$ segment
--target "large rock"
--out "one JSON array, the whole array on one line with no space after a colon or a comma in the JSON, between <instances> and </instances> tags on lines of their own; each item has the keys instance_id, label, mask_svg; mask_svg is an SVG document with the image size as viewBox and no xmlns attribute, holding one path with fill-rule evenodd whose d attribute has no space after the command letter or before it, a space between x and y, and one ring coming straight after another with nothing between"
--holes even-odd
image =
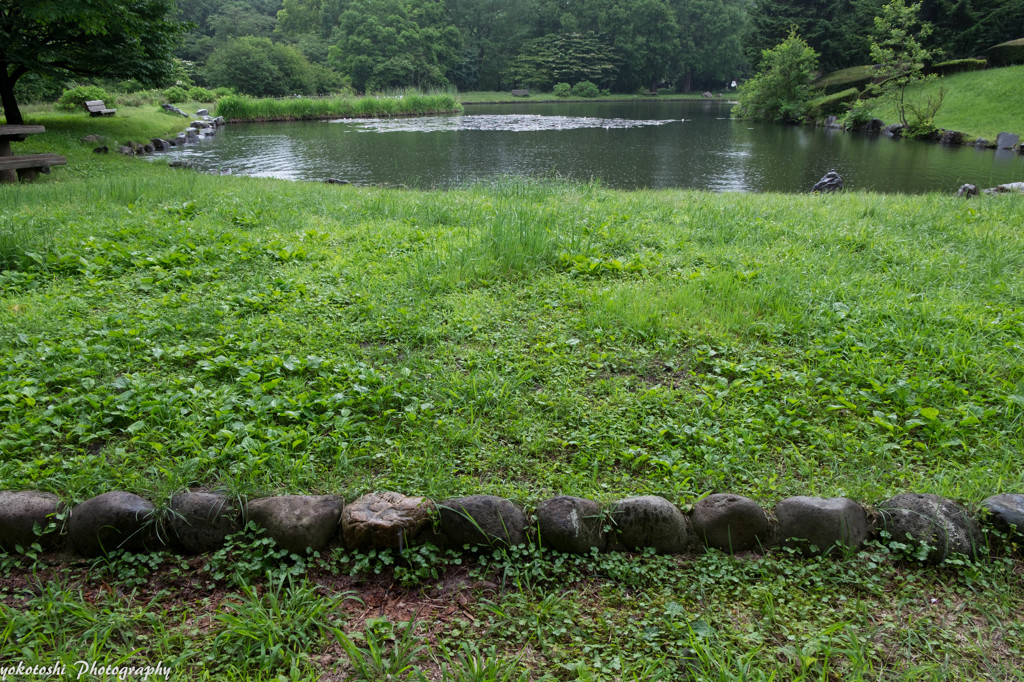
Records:
<instances>
[{"instance_id":1,"label":"large rock","mask_svg":"<svg viewBox=\"0 0 1024 682\"><path fill-rule=\"evenodd\" d=\"M940 142L947 145L958 145L963 144L965 138L965 134L959 131L949 130L943 130L940 138Z\"/></svg>"},{"instance_id":2,"label":"large rock","mask_svg":"<svg viewBox=\"0 0 1024 682\"><path fill-rule=\"evenodd\" d=\"M1018 537L1024 537L1024 494L1000 494L989 497L982 502L982 507L988 512L991 523L999 530L1007 534L1015 532Z\"/></svg>"},{"instance_id":3,"label":"large rock","mask_svg":"<svg viewBox=\"0 0 1024 682\"><path fill-rule=\"evenodd\" d=\"M145 551L157 548L155 508L151 502L137 495L122 491L113 491L91 498L73 508L68 526L68 536L76 552L87 557L98 556L117 549L125 549L131 551Z\"/></svg>"},{"instance_id":4,"label":"large rock","mask_svg":"<svg viewBox=\"0 0 1024 682\"><path fill-rule=\"evenodd\" d=\"M979 189L975 184L965 183L957 191L956 196L966 198L976 197L980 194Z\"/></svg>"},{"instance_id":5,"label":"large rock","mask_svg":"<svg viewBox=\"0 0 1024 682\"><path fill-rule=\"evenodd\" d=\"M661 554L680 553L686 550L690 541L690 531L688 519L678 508L666 499L656 496L643 496L621 500L614 504L610 511L610 518L618 542L629 549L640 550L651 547Z\"/></svg>"},{"instance_id":6,"label":"large rock","mask_svg":"<svg viewBox=\"0 0 1024 682\"><path fill-rule=\"evenodd\" d=\"M332 495L316 496L285 495L251 500L246 507L246 517L265 529L270 537L280 546L294 553L301 554L308 550L319 551L325 548L338 528L344 502L340 496Z\"/></svg>"},{"instance_id":7,"label":"large rock","mask_svg":"<svg viewBox=\"0 0 1024 682\"><path fill-rule=\"evenodd\" d=\"M1006 132L1002 132L997 135L996 146L999 149L1014 149L1020 142L1020 138L1017 134Z\"/></svg>"},{"instance_id":8,"label":"large rock","mask_svg":"<svg viewBox=\"0 0 1024 682\"><path fill-rule=\"evenodd\" d=\"M344 507L341 519L342 531L346 546L353 548L399 549L409 546L420 532L429 522L434 506L432 501L423 497L408 497L395 492L369 493Z\"/></svg>"},{"instance_id":9,"label":"large rock","mask_svg":"<svg viewBox=\"0 0 1024 682\"><path fill-rule=\"evenodd\" d=\"M903 136L904 127L902 124L892 124L885 126L881 129L881 133L889 137L898 138Z\"/></svg>"},{"instance_id":10,"label":"large rock","mask_svg":"<svg viewBox=\"0 0 1024 682\"><path fill-rule=\"evenodd\" d=\"M844 186L844 182L841 176L836 171L832 170L826 173L810 190L814 193L829 193L843 190Z\"/></svg>"},{"instance_id":11,"label":"large rock","mask_svg":"<svg viewBox=\"0 0 1024 682\"><path fill-rule=\"evenodd\" d=\"M54 516L62 511L64 506L59 497L51 493L39 491L0 491L0 550L11 552L15 551L17 546L27 549L34 543L38 542L46 547L57 536L53 533L39 537L35 530L45 531Z\"/></svg>"},{"instance_id":12,"label":"large rock","mask_svg":"<svg viewBox=\"0 0 1024 682\"><path fill-rule=\"evenodd\" d=\"M514 546L525 542L526 517L522 510L507 499L491 495L475 495L466 497L450 499L440 505L441 532L449 546L460 547L464 545L481 546L489 545L502 546Z\"/></svg>"},{"instance_id":13,"label":"large rock","mask_svg":"<svg viewBox=\"0 0 1024 682\"><path fill-rule=\"evenodd\" d=\"M973 555L981 544L980 527L964 508L951 500L932 494L921 494L907 493L898 495L878 505L880 527L891 535L892 541L901 542L913 541L927 544L930 548L928 559L934 562L940 562L949 556L955 554Z\"/></svg>"},{"instance_id":14,"label":"large rock","mask_svg":"<svg viewBox=\"0 0 1024 682\"><path fill-rule=\"evenodd\" d=\"M706 546L728 552L746 551L759 548L766 543L769 527L767 516L757 503L748 498L737 495L721 493L711 495L697 502L694 506L691 517L694 533Z\"/></svg>"},{"instance_id":15,"label":"large rock","mask_svg":"<svg viewBox=\"0 0 1024 682\"><path fill-rule=\"evenodd\" d=\"M991 188L983 190L984 193L989 195L1011 193L1024 193L1024 182L1014 182L1012 183L1007 183Z\"/></svg>"},{"instance_id":16,"label":"large rock","mask_svg":"<svg viewBox=\"0 0 1024 682\"><path fill-rule=\"evenodd\" d=\"M543 545L567 553L583 554L589 553L593 547L603 552L607 543L601 507L592 500L569 496L559 496L542 502L537 511L537 518L540 535Z\"/></svg>"},{"instance_id":17,"label":"large rock","mask_svg":"<svg viewBox=\"0 0 1024 682\"><path fill-rule=\"evenodd\" d=\"M823 553L835 549L857 549L871 534L865 509L849 498L826 498L798 496L782 500L775 506L775 515L778 521L778 536L783 546L799 548L809 553Z\"/></svg>"},{"instance_id":18,"label":"large rock","mask_svg":"<svg viewBox=\"0 0 1024 682\"><path fill-rule=\"evenodd\" d=\"M221 494L198 492L190 492L173 495L170 506L172 513L170 521L171 532L182 548L187 552L196 554L215 551L223 547L227 536L239 532L242 526L242 516L241 511L231 498Z\"/></svg>"}]
</instances>

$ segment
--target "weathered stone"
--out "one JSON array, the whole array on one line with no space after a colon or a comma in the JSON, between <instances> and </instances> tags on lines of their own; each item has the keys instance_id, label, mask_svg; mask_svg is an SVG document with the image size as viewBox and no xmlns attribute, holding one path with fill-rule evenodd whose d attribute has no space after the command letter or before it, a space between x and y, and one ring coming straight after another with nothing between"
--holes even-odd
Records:
<instances>
[{"instance_id":1,"label":"weathered stone","mask_svg":"<svg viewBox=\"0 0 1024 682\"><path fill-rule=\"evenodd\" d=\"M169 112L177 114L187 118L189 115L185 112L173 105L169 103L162 104L163 109Z\"/></svg>"},{"instance_id":2,"label":"weathered stone","mask_svg":"<svg viewBox=\"0 0 1024 682\"><path fill-rule=\"evenodd\" d=\"M841 176L835 170L830 170L811 188L811 193L828 193L843 190L844 186L844 182Z\"/></svg>"},{"instance_id":3,"label":"weathered stone","mask_svg":"<svg viewBox=\"0 0 1024 682\"><path fill-rule=\"evenodd\" d=\"M167 149L168 143L164 140L160 138L152 138L151 143L155 149L155 150L160 151Z\"/></svg>"},{"instance_id":4,"label":"weathered stone","mask_svg":"<svg viewBox=\"0 0 1024 682\"><path fill-rule=\"evenodd\" d=\"M956 196L967 198L975 197L979 195L979 188L975 185L967 183L962 185L957 191Z\"/></svg>"},{"instance_id":5,"label":"weathered stone","mask_svg":"<svg viewBox=\"0 0 1024 682\"><path fill-rule=\"evenodd\" d=\"M721 493L711 495L697 502L694 506L691 516L694 533L706 546L729 552L745 551L760 548L766 541L769 528L767 516L757 503L748 498L733 494Z\"/></svg>"},{"instance_id":6,"label":"weathered stone","mask_svg":"<svg viewBox=\"0 0 1024 682\"><path fill-rule=\"evenodd\" d=\"M643 496L621 500L614 504L610 511L610 516L617 541L628 549L654 548L658 553L666 554L684 552L689 543L690 532L688 519L678 508L666 499L656 496Z\"/></svg>"},{"instance_id":7,"label":"weathered stone","mask_svg":"<svg viewBox=\"0 0 1024 682\"><path fill-rule=\"evenodd\" d=\"M976 138L974 145L977 148L984 148L989 146L988 140L984 138Z\"/></svg>"},{"instance_id":8,"label":"weathered stone","mask_svg":"<svg viewBox=\"0 0 1024 682\"><path fill-rule=\"evenodd\" d=\"M347 185L351 183L347 180L343 180L334 178L327 178L325 181L326 184Z\"/></svg>"},{"instance_id":9,"label":"weathered stone","mask_svg":"<svg viewBox=\"0 0 1024 682\"><path fill-rule=\"evenodd\" d=\"M1024 193L1024 182L1016 182L1012 183L1007 183L991 188L983 190L983 193L991 195L993 194L1016 193Z\"/></svg>"},{"instance_id":10,"label":"weathered stone","mask_svg":"<svg viewBox=\"0 0 1024 682\"><path fill-rule=\"evenodd\" d=\"M101 154L105 154L109 152L109 150L108 146L104 145L97 147L93 149L93 153Z\"/></svg>"},{"instance_id":11,"label":"weathered stone","mask_svg":"<svg viewBox=\"0 0 1024 682\"><path fill-rule=\"evenodd\" d=\"M91 134L81 137L79 141L86 144L99 142L103 140L103 136L98 134Z\"/></svg>"},{"instance_id":12,"label":"weathered stone","mask_svg":"<svg viewBox=\"0 0 1024 682\"><path fill-rule=\"evenodd\" d=\"M775 515L778 521L778 536L783 546L799 548L811 553L824 553L838 548L857 549L870 536L870 529L864 507L847 498L826 498L798 496L782 500L775 506Z\"/></svg>"},{"instance_id":13,"label":"weathered stone","mask_svg":"<svg viewBox=\"0 0 1024 682\"><path fill-rule=\"evenodd\" d=\"M51 493L39 491L0 491L0 550L12 552L19 546L25 549L37 542L44 546L48 546L55 537L53 533L37 537L36 530L45 531L51 521L64 507L59 497Z\"/></svg>"},{"instance_id":14,"label":"weathered stone","mask_svg":"<svg viewBox=\"0 0 1024 682\"><path fill-rule=\"evenodd\" d=\"M927 544L931 548L927 559L938 563L953 554L974 554L981 543L980 527L964 508L951 500L932 494L905 493L896 496L878 505L881 528L889 533L893 541L902 542L910 540Z\"/></svg>"},{"instance_id":15,"label":"weathered stone","mask_svg":"<svg viewBox=\"0 0 1024 682\"><path fill-rule=\"evenodd\" d=\"M536 511L540 535L543 545L563 552L579 554L589 553L593 547L603 552L607 544L601 507L593 500L569 496L559 496L542 502Z\"/></svg>"},{"instance_id":16,"label":"weathered stone","mask_svg":"<svg viewBox=\"0 0 1024 682\"><path fill-rule=\"evenodd\" d=\"M187 135L183 133L179 133L175 138L175 142L177 146L184 146L187 141Z\"/></svg>"},{"instance_id":17,"label":"weathered stone","mask_svg":"<svg viewBox=\"0 0 1024 682\"><path fill-rule=\"evenodd\" d=\"M944 130L941 135L940 139L941 143L949 145L959 145L963 143L965 136L962 132L950 130Z\"/></svg>"},{"instance_id":18,"label":"weathered stone","mask_svg":"<svg viewBox=\"0 0 1024 682\"><path fill-rule=\"evenodd\" d=\"M870 133L874 133L876 134L881 132L885 124L882 120L877 118L873 118L867 122L864 126L863 131Z\"/></svg>"},{"instance_id":19,"label":"weathered stone","mask_svg":"<svg viewBox=\"0 0 1024 682\"><path fill-rule=\"evenodd\" d=\"M187 552L196 554L215 551L224 546L226 537L241 530L242 513L231 498L221 494L198 492L189 492L173 495L170 507L171 511L170 528L173 535L182 548Z\"/></svg>"},{"instance_id":20,"label":"weathered stone","mask_svg":"<svg viewBox=\"0 0 1024 682\"><path fill-rule=\"evenodd\" d=\"M119 153L126 155L133 155L135 150L129 145L123 145L119 147Z\"/></svg>"},{"instance_id":21,"label":"weathered stone","mask_svg":"<svg viewBox=\"0 0 1024 682\"><path fill-rule=\"evenodd\" d=\"M997 135L996 144L997 149L1012 149L1020 143L1020 138L1017 134L1006 132L1001 132Z\"/></svg>"},{"instance_id":22,"label":"weathered stone","mask_svg":"<svg viewBox=\"0 0 1024 682\"><path fill-rule=\"evenodd\" d=\"M223 116L217 116L217 117L213 119L214 124L218 126L222 126L226 125L226 121Z\"/></svg>"},{"instance_id":23,"label":"weathered stone","mask_svg":"<svg viewBox=\"0 0 1024 682\"><path fill-rule=\"evenodd\" d=\"M884 126L881 130L882 134L891 137L898 138L902 136L904 128L903 124L889 124L891 125Z\"/></svg>"},{"instance_id":24,"label":"weathered stone","mask_svg":"<svg viewBox=\"0 0 1024 682\"><path fill-rule=\"evenodd\" d=\"M285 495L251 500L246 507L246 517L265 529L278 545L294 553L303 553L310 549L317 551L324 549L338 528L344 502L340 496L332 495L316 496Z\"/></svg>"},{"instance_id":25,"label":"weathered stone","mask_svg":"<svg viewBox=\"0 0 1024 682\"><path fill-rule=\"evenodd\" d=\"M712 98L713 96L711 92L710 91L706 91L702 93L702 97L705 98Z\"/></svg>"},{"instance_id":26,"label":"weathered stone","mask_svg":"<svg viewBox=\"0 0 1024 682\"><path fill-rule=\"evenodd\" d=\"M188 129L185 133L187 143L195 143L199 141L199 136L197 132L192 129Z\"/></svg>"},{"instance_id":27,"label":"weathered stone","mask_svg":"<svg viewBox=\"0 0 1024 682\"><path fill-rule=\"evenodd\" d=\"M154 153L155 149L155 148L153 144L148 143L142 146L143 153L148 154Z\"/></svg>"},{"instance_id":28,"label":"weathered stone","mask_svg":"<svg viewBox=\"0 0 1024 682\"><path fill-rule=\"evenodd\" d=\"M831 115L826 117L824 121L824 127L831 129L841 129L842 125L837 116Z\"/></svg>"},{"instance_id":29,"label":"weathered stone","mask_svg":"<svg viewBox=\"0 0 1024 682\"><path fill-rule=\"evenodd\" d=\"M525 542L526 517L522 510L507 499L490 495L474 495L466 497L450 499L439 505L441 524L441 531L449 546L460 547L464 545L481 546L485 545L508 546L518 545Z\"/></svg>"},{"instance_id":30,"label":"weathered stone","mask_svg":"<svg viewBox=\"0 0 1024 682\"><path fill-rule=\"evenodd\" d=\"M68 536L76 552L84 556L96 556L118 549L126 549L132 551L143 551L158 547L155 530L155 509L153 504L140 496L125 491L112 491L85 501L73 508L68 526Z\"/></svg>"},{"instance_id":31,"label":"weathered stone","mask_svg":"<svg viewBox=\"0 0 1024 682\"><path fill-rule=\"evenodd\" d=\"M1019 536L1024 536L1024 494L1000 494L989 497L982 502L982 507L987 510L992 526L1005 533L1015 532Z\"/></svg>"},{"instance_id":32,"label":"weathered stone","mask_svg":"<svg viewBox=\"0 0 1024 682\"><path fill-rule=\"evenodd\" d=\"M408 497L395 492L369 493L344 507L341 519L342 531L346 546L353 548L403 548L409 546L429 522L435 504L425 497Z\"/></svg>"},{"instance_id":33,"label":"weathered stone","mask_svg":"<svg viewBox=\"0 0 1024 682\"><path fill-rule=\"evenodd\" d=\"M196 115L199 116L205 116L209 114L209 111L204 108L202 109L197 110Z\"/></svg>"}]
</instances>

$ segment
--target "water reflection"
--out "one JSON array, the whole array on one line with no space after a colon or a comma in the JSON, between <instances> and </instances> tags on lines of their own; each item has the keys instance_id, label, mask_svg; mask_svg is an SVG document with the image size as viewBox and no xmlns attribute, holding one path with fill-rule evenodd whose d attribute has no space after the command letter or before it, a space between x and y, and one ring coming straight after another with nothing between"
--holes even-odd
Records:
<instances>
[{"instance_id":1,"label":"water reflection","mask_svg":"<svg viewBox=\"0 0 1024 682\"><path fill-rule=\"evenodd\" d=\"M635 102L492 105L467 106L467 115L396 119L370 119L323 122L229 125L215 137L171 153L208 171L318 181L333 177L359 184L402 185L425 188L458 186L506 175L560 177L583 181L598 179L607 186L631 189L679 187L721 191L764 191L805 192L829 170L838 170L849 189L916 193L934 191L951 192L967 181L985 187L1024 180L1024 157L1005 149L1000 153L826 130L751 123L729 119L727 102L672 102L639 100Z\"/></svg>"}]
</instances>

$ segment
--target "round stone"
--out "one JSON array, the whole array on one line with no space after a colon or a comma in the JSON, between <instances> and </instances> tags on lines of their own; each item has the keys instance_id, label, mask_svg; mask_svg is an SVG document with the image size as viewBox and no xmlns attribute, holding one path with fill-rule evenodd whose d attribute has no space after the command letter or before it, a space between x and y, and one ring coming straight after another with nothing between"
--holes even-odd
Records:
<instances>
[{"instance_id":1,"label":"round stone","mask_svg":"<svg viewBox=\"0 0 1024 682\"><path fill-rule=\"evenodd\" d=\"M522 510L507 499L491 495L475 495L466 497L450 499L440 505L441 532L450 547L471 546L513 546L525 543L526 517Z\"/></svg>"},{"instance_id":2,"label":"round stone","mask_svg":"<svg viewBox=\"0 0 1024 682\"><path fill-rule=\"evenodd\" d=\"M694 506L691 518L695 535L704 542L706 546L730 553L758 549L764 546L769 527L767 516L757 503L746 497L724 493L711 495L698 501Z\"/></svg>"},{"instance_id":3,"label":"round stone","mask_svg":"<svg viewBox=\"0 0 1024 682\"><path fill-rule=\"evenodd\" d=\"M603 552L607 544L601 507L592 500L569 496L559 496L542 502L537 511L537 519L542 545L567 553L582 554L589 553L593 547Z\"/></svg>"},{"instance_id":4,"label":"round stone","mask_svg":"<svg viewBox=\"0 0 1024 682\"><path fill-rule=\"evenodd\" d=\"M678 553L685 551L689 543L689 523L686 516L673 504L664 498L656 496L642 496L617 501L610 510L610 519L618 542L628 549L640 550L651 548L661 554Z\"/></svg>"}]
</instances>

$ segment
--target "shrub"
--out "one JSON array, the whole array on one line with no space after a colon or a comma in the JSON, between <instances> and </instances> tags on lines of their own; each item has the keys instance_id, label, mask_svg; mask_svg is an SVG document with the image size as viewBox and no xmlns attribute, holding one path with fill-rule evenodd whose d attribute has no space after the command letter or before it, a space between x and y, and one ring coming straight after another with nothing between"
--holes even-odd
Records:
<instances>
[{"instance_id":1,"label":"shrub","mask_svg":"<svg viewBox=\"0 0 1024 682\"><path fill-rule=\"evenodd\" d=\"M822 89L825 94L833 94L854 87L861 88L870 83L877 75L876 68L872 65L850 67L829 73L813 82L813 87Z\"/></svg>"},{"instance_id":2,"label":"shrub","mask_svg":"<svg viewBox=\"0 0 1024 682\"><path fill-rule=\"evenodd\" d=\"M842 120L846 129L851 130L859 130L864 128L874 117L869 101L861 99L857 99L848 109Z\"/></svg>"},{"instance_id":3,"label":"shrub","mask_svg":"<svg viewBox=\"0 0 1024 682\"><path fill-rule=\"evenodd\" d=\"M103 89L97 86L78 86L64 91L56 103L55 108L59 110L68 111L75 111L83 109L85 102L93 100L106 100L111 99L111 95Z\"/></svg>"},{"instance_id":4,"label":"shrub","mask_svg":"<svg viewBox=\"0 0 1024 682\"><path fill-rule=\"evenodd\" d=\"M214 92L208 89L201 87L193 87L188 90L187 95L189 101L206 103L216 101L216 96Z\"/></svg>"},{"instance_id":5,"label":"shrub","mask_svg":"<svg viewBox=\"0 0 1024 682\"><path fill-rule=\"evenodd\" d=\"M189 97L188 93L184 88L177 86L173 86L163 91L163 96L169 103L174 104L181 103L187 101Z\"/></svg>"},{"instance_id":6,"label":"shrub","mask_svg":"<svg viewBox=\"0 0 1024 682\"><path fill-rule=\"evenodd\" d=\"M553 89L553 93L556 97L565 98L570 96L572 88L569 84L564 82L562 83L557 83Z\"/></svg>"},{"instance_id":7,"label":"shrub","mask_svg":"<svg viewBox=\"0 0 1024 682\"><path fill-rule=\"evenodd\" d=\"M153 90L143 90L139 91L121 93L116 96L115 101L118 106L133 107L138 107L159 104L162 99L162 92Z\"/></svg>"},{"instance_id":8,"label":"shrub","mask_svg":"<svg viewBox=\"0 0 1024 682\"><path fill-rule=\"evenodd\" d=\"M837 93L820 97L810 102L809 107L809 113L815 118L832 115L838 115L846 111L849 105L856 101L861 92L856 88L849 88Z\"/></svg>"},{"instance_id":9,"label":"shrub","mask_svg":"<svg viewBox=\"0 0 1024 682\"><path fill-rule=\"evenodd\" d=\"M572 94L577 97L592 98L597 97L600 93L599 89L592 81L581 81L572 87Z\"/></svg>"},{"instance_id":10,"label":"shrub","mask_svg":"<svg viewBox=\"0 0 1024 682\"><path fill-rule=\"evenodd\" d=\"M933 73L942 76L948 75L956 73L987 69L988 63L986 59L956 59L933 64L925 68L926 73Z\"/></svg>"},{"instance_id":11,"label":"shrub","mask_svg":"<svg viewBox=\"0 0 1024 682\"><path fill-rule=\"evenodd\" d=\"M988 62L990 66L995 67L1007 66L1017 64L1024 64L1024 38L1002 43L991 47L987 50Z\"/></svg>"},{"instance_id":12,"label":"shrub","mask_svg":"<svg viewBox=\"0 0 1024 682\"><path fill-rule=\"evenodd\" d=\"M213 90L213 93L215 97L215 101L219 101L222 98L237 94L233 88L227 87L221 86L223 87L218 87Z\"/></svg>"},{"instance_id":13,"label":"shrub","mask_svg":"<svg viewBox=\"0 0 1024 682\"><path fill-rule=\"evenodd\" d=\"M733 111L740 118L764 120L777 122L800 123L806 115L814 93L811 83L814 74L817 70L817 53L793 29L785 40L774 48L763 51L760 71L740 87L738 102Z\"/></svg>"}]
</instances>

